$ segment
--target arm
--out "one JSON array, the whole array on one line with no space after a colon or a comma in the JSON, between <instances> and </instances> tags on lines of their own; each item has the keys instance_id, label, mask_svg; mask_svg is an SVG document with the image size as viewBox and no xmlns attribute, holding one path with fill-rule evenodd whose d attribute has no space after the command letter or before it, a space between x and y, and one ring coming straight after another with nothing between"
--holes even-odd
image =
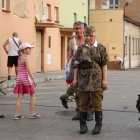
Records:
<instances>
[{"instance_id":1,"label":"arm","mask_svg":"<svg viewBox=\"0 0 140 140\"><path fill-rule=\"evenodd\" d=\"M101 59L102 63L101 61L102 65L102 73L103 73L102 77L103 75L102 84L103 89L107 89L107 85L108 85L107 81L107 77L108 73L107 74L108 70L107 66L109 59L108 54L106 48L103 46L101 46L101 53L100 51L101 57Z\"/></svg>"},{"instance_id":2,"label":"arm","mask_svg":"<svg viewBox=\"0 0 140 140\"><path fill-rule=\"evenodd\" d=\"M70 40L68 44L67 59L67 61L68 63L70 59L73 55L72 45L72 41Z\"/></svg>"},{"instance_id":3,"label":"arm","mask_svg":"<svg viewBox=\"0 0 140 140\"><path fill-rule=\"evenodd\" d=\"M108 86L107 79L107 73L108 75L107 71L108 73L107 66L108 65L103 65L102 69L103 73L103 78L102 83L103 89L107 89L107 84Z\"/></svg>"},{"instance_id":4,"label":"arm","mask_svg":"<svg viewBox=\"0 0 140 140\"><path fill-rule=\"evenodd\" d=\"M77 84L78 72L78 68L76 66L74 69L74 74L73 85L76 86Z\"/></svg>"},{"instance_id":5,"label":"arm","mask_svg":"<svg viewBox=\"0 0 140 140\"><path fill-rule=\"evenodd\" d=\"M78 73L80 61L79 59L81 55L79 50L81 49L79 47L78 49L73 57L72 61L72 65L74 70L74 74L73 85L76 86L78 81Z\"/></svg>"},{"instance_id":6,"label":"arm","mask_svg":"<svg viewBox=\"0 0 140 140\"><path fill-rule=\"evenodd\" d=\"M28 61L29 60L25 59L25 62L24 62L27 70L31 79L32 79L34 85L36 86L36 84L33 76L30 70Z\"/></svg>"},{"instance_id":7,"label":"arm","mask_svg":"<svg viewBox=\"0 0 140 140\"><path fill-rule=\"evenodd\" d=\"M9 40L7 39L3 46L3 47L5 51L7 55L8 53L8 51L7 46L9 42Z\"/></svg>"},{"instance_id":8,"label":"arm","mask_svg":"<svg viewBox=\"0 0 140 140\"><path fill-rule=\"evenodd\" d=\"M20 41L19 39L19 45L23 44L22 43L21 39Z\"/></svg>"}]
</instances>

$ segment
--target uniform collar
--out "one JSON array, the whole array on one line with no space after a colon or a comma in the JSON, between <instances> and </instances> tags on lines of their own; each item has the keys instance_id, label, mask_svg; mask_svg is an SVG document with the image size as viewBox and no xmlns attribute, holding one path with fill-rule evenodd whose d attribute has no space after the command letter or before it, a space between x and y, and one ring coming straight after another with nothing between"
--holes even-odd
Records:
<instances>
[{"instance_id":1,"label":"uniform collar","mask_svg":"<svg viewBox=\"0 0 140 140\"><path fill-rule=\"evenodd\" d=\"M91 47L98 47L98 43L95 39L94 45L93 43ZM86 42L86 46L88 46L89 48L89 46Z\"/></svg>"}]
</instances>

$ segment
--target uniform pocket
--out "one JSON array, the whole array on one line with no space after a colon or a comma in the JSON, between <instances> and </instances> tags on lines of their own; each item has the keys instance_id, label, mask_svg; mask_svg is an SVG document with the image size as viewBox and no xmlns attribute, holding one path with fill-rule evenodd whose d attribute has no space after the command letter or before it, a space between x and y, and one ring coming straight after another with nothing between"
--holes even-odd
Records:
<instances>
[{"instance_id":1,"label":"uniform pocket","mask_svg":"<svg viewBox=\"0 0 140 140\"><path fill-rule=\"evenodd\" d=\"M90 74L89 70L80 70L78 73L78 86L81 88L83 88L88 84L89 80L89 76Z\"/></svg>"}]
</instances>

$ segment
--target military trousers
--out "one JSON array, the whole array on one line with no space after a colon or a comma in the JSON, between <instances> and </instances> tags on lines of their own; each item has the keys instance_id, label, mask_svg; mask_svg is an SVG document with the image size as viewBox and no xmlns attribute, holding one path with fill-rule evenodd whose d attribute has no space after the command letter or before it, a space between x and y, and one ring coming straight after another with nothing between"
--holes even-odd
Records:
<instances>
[{"instance_id":1,"label":"military trousers","mask_svg":"<svg viewBox=\"0 0 140 140\"><path fill-rule=\"evenodd\" d=\"M81 92L79 93L80 103L80 111L83 112L88 112L89 108L89 102L91 104L94 109L95 113L97 111L101 112L99 111L102 111L102 107L103 95L103 91L95 91L93 92Z\"/></svg>"},{"instance_id":2,"label":"military trousers","mask_svg":"<svg viewBox=\"0 0 140 140\"><path fill-rule=\"evenodd\" d=\"M80 102L79 96L80 98L80 93L77 91L76 90L75 86L71 85L70 86L67 90L66 94L64 94L68 97L74 94L75 92L75 96L76 108L77 113L80 109L79 110L80 106L79 108L80 105L79 100ZM91 99L90 102L88 104L88 112L90 113L94 113L94 110Z\"/></svg>"}]
</instances>

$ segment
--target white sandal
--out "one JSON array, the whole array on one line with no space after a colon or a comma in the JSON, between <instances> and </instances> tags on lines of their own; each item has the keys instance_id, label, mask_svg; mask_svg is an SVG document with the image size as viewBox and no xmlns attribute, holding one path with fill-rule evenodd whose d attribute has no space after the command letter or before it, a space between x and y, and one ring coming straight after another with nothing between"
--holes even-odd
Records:
<instances>
[{"instance_id":1,"label":"white sandal","mask_svg":"<svg viewBox=\"0 0 140 140\"><path fill-rule=\"evenodd\" d=\"M30 119L39 119L40 117L40 115L36 113L32 113L30 116Z\"/></svg>"}]
</instances>

